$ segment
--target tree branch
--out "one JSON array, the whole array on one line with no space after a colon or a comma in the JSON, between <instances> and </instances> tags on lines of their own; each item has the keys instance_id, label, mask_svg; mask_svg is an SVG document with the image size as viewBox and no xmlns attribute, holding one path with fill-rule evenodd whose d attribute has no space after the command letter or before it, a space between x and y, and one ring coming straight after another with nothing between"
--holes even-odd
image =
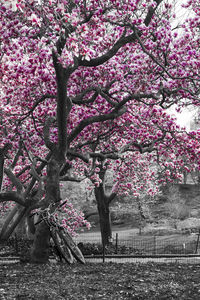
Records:
<instances>
[{"instance_id":1,"label":"tree branch","mask_svg":"<svg viewBox=\"0 0 200 300\"><path fill-rule=\"evenodd\" d=\"M68 150L67 153L69 155L73 157L75 157L79 158L85 162L88 163L89 161L89 157L87 157L84 155L80 153L76 152L72 150Z\"/></svg>"},{"instance_id":2,"label":"tree branch","mask_svg":"<svg viewBox=\"0 0 200 300\"><path fill-rule=\"evenodd\" d=\"M133 146L136 147L138 151L142 154L143 153L150 152L148 153L155 151L156 149L154 147L156 143L161 141L165 138L166 134L164 131L162 137L156 139L152 141L148 142L139 143L135 142L131 142L124 146L120 152L121 153L127 152L130 151L137 151L131 147Z\"/></svg>"},{"instance_id":3,"label":"tree branch","mask_svg":"<svg viewBox=\"0 0 200 300\"><path fill-rule=\"evenodd\" d=\"M13 173L10 169L6 168L4 170L5 173L11 181L16 188L18 193L21 193L23 189L23 186L21 182Z\"/></svg>"},{"instance_id":4,"label":"tree branch","mask_svg":"<svg viewBox=\"0 0 200 300\"><path fill-rule=\"evenodd\" d=\"M40 174L40 173L43 169L45 166L47 161L51 158L52 154L52 152L50 151L45 158L45 161L41 162L40 166L36 169L37 173ZM24 196L25 199L30 193L36 181L37 180L33 177L31 181L26 189Z\"/></svg>"},{"instance_id":5,"label":"tree branch","mask_svg":"<svg viewBox=\"0 0 200 300\"><path fill-rule=\"evenodd\" d=\"M0 192L1 190L3 179L4 169L4 165L5 157L9 149L11 149L11 147L12 147L10 143L6 143L3 148L0 148Z\"/></svg>"},{"instance_id":6,"label":"tree branch","mask_svg":"<svg viewBox=\"0 0 200 300\"><path fill-rule=\"evenodd\" d=\"M23 197L21 195L20 196L18 192L8 191L10 192L6 192L0 193L0 202L12 201L17 203L25 207L26 207L26 205Z\"/></svg>"},{"instance_id":7,"label":"tree branch","mask_svg":"<svg viewBox=\"0 0 200 300\"><path fill-rule=\"evenodd\" d=\"M80 66L93 67L101 65L106 62L110 59L117 53L120 48L129 43L132 43L136 41L136 38L135 33L133 33L127 36L125 36L126 32L125 30L124 32L117 42L113 45L113 47L104 54L102 56L89 60L91 61L83 60L80 58L78 59L78 63Z\"/></svg>"},{"instance_id":8,"label":"tree branch","mask_svg":"<svg viewBox=\"0 0 200 300\"><path fill-rule=\"evenodd\" d=\"M23 155L22 149L23 143L20 139L19 144L19 148L17 152L11 165L11 168L14 169L14 167L15 167L20 156Z\"/></svg>"},{"instance_id":9,"label":"tree branch","mask_svg":"<svg viewBox=\"0 0 200 300\"><path fill-rule=\"evenodd\" d=\"M112 153L106 153L108 154L104 153L100 153L96 152L97 153L89 153L90 157L96 158L100 158L102 161L108 159L112 159L114 160L119 158L120 157L116 154Z\"/></svg>"},{"instance_id":10,"label":"tree branch","mask_svg":"<svg viewBox=\"0 0 200 300\"><path fill-rule=\"evenodd\" d=\"M163 0L157 0L155 1L157 4L155 8L154 9L151 5L148 11L147 15L144 21L144 23L147 27L149 25L154 14L159 5Z\"/></svg>"},{"instance_id":11,"label":"tree branch","mask_svg":"<svg viewBox=\"0 0 200 300\"><path fill-rule=\"evenodd\" d=\"M119 109L116 108L111 111L111 112L107 114L90 117L81 121L77 126L71 133L68 137L67 141L69 145L73 140L75 138L76 138L81 131L90 124L107 121L108 120L112 120L120 116L125 113L126 109L125 107L123 108L119 107Z\"/></svg>"},{"instance_id":12,"label":"tree branch","mask_svg":"<svg viewBox=\"0 0 200 300\"><path fill-rule=\"evenodd\" d=\"M104 54L102 56L92 59L89 61L79 58L78 62L80 66L94 67L97 66L101 65L110 59L117 53L120 48L129 43L132 43L136 41L136 39L135 32L127 36L125 36L126 32L126 28L124 32L122 35L119 39L113 46L113 47ZM163 0L156 0L157 5L156 8L153 9L152 7L150 8L144 21L144 23L147 27L149 25L152 18L157 8L162 1Z\"/></svg>"},{"instance_id":13,"label":"tree branch","mask_svg":"<svg viewBox=\"0 0 200 300\"><path fill-rule=\"evenodd\" d=\"M66 181L75 182L79 182L83 181L86 177L81 178L77 178L69 176L62 176L64 177L60 177L60 181Z\"/></svg>"},{"instance_id":14,"label":"tree branch","mask_svg":"<svg viewBox=\"0 0 200 300\"><path fill-rule=\"evenodd\" d=\"M54 118L50 117L46 120L43 130L44 140L45 144L49 150L53 151L52 152L54 151L56 147L55 143L51 142L50 137L50 129L51 125L55 120Z\"/></svg>"},{"instance_id":15,"label":"tree branch","mask_svg":"<svg viewBox=\"0 0 200 300\"><path fill-rule=\"evenodd\" d=\"M71 98L71 102L78 105L82 104L86 104L91 103L95 100L98 95L97 88L95 87L90 87L86 89L82 92L73 98ZM83 101L83 97L88 93L91 92L94 91L94 94L88 99Z\"/></svg>"},{"instance_id":16,"label":"tree branch","mask_svg":"<svg viewBox=\"0 0 200 300\"><path fill-rule=\"evenodd\" d=\"M56 99L56 96L54 95L48 94L44 94L46 95L41 96L41 98L37 100L36 101L33 105L31 109L26 113L24 117L19 120L19 124L21 122L33 113L33 112L38 105L43 102L47 99Z\"/></svg>"},{"instance_id":17,"label":"tree branch","mask_svg":"<svg viewBox=\"0 0 200 300\"><path fill-rule=\"evenodd\" d=\"M107 200L109 204L113 201L117 194L117 193L114 192L112 193L108 196L107 195Z\"/></svg>"}]
</instances>

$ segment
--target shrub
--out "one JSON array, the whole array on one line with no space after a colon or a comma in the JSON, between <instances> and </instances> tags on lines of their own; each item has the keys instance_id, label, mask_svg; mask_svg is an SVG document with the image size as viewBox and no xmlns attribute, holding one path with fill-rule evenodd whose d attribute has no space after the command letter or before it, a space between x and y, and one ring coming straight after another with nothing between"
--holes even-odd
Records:
<instances>
[{"instance_id":1,"label":"shrub","mask_svg":"<svg viewBox=\"0 0 200 300\"><path fill-rule=\"evenodd\" d=\"M116 254L142 254L142 251L138 249L131 247L130 247L123 245L118 245L116 249L116 246L113 244L111 244L105 247L105 254L111 254L109 255ZM102 244L88 243L79 243L78 246L81 251L83 254L84 255L102 255L103 253L103 248Z\"/></svg>"}]
</instances>

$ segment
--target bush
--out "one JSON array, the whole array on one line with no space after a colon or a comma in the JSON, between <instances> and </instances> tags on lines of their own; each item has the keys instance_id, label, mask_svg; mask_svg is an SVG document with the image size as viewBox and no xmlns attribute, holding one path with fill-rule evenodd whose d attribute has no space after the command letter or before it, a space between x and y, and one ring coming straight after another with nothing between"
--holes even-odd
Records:
<instances>
[{"instance_id":1,"label":"bush","mask_svg":"<svg viewBox=\"0 0 200 300\"><path fill-rule=\"evenodd\" d=\"M111 244L105 247L105 254L111 254L109 255L116 254L143 254L141 250L132 247L128 247L124 245L118 245L116 249L116 245ZM78 246L81 251L83 254L84 255L102 255L103 253L103 248L102 244L88 243L78 243Z\"/></svg>"},{"instance_id":2,"label":"bush","mask_svg":"<svg viewBox=\"0 0 200 300\"><path fill-rule=\"evenodd\" d=\"M2 243L1 246L1 256L16 255L22 255L22 253L26 252L30 249L32 244L32 240L30 240L14 236L12 237L11 237L7 240Z\"/></svg>"},{"instance_id":3,"label":"bush","mask_svg":"<svg viewBox=\"0 0 200 300\"><path fill-rule=\"evenodd\" d=\"M82 242L78 243L78 246L81 251L83 255L98 255L103 253L103 248L101 244L89 243L80 243Z\"/></svg>"},{"instance_id":4,"label":"bush","mask_svg":"<svg viewBox=\"0 0 200 300\"><path fill-rule=\"evenodd\" d=\"M181 249L176 247L173 245L166 245L168 246L164 247L163 252L163 254L181 254L182 250L182 247Z\"/></svg>"}]
</instances>

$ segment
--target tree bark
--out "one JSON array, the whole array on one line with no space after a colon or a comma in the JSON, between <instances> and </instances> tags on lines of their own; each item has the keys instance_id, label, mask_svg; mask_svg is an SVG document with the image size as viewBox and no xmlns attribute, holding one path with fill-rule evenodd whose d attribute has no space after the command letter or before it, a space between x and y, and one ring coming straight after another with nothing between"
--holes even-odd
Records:
<instances>
[{"instance_id":1,"label":"tree bark","mask_svg":"<svg viewBox=\"0 0 200 300\"><path fill-rule=\"evenodd\" d=\"M7 240L11 235L15 229L23 219L24 215L25 217L26 212L26 208L24 207L19 207L17 211L16 215L14 215L12 219L10 221L7 228L3 231L2 232L1 236L1 240Z\"/></svg>"},{"instance_id":2,"label":"tree bark","mask_svg":"<svg viewBox=\"0 0 200 300\"><path fill-rule=\"evenodd\" d=\"M101 186L101 183L99 187L95 187L95 196L97 203L97 207L98 209L100 226L102 243L104 245L108 245L110 242L110 238L112 237L111 220L110 214L109 203L108 199L106 196L102 184Z\"/></svg>"},{"instance_id":3,"label":"tree bark","mask_svg":"<svg viewBox=\"0 0 200 300\"><path fill-rule=\"evenodd\" d=\"M50 236L50 229L48 225L47 225L45 221L40 222L36 227L36 231L33 244L31 251L31 256L30 258L31 262L36 263L45 263L47 262L49 258ZM48 163L47 168L47 173L45 189L46 189L46 195L44 201L44 205L43 209L47 208L50 204L58 203L59 205L60 198L59 177L61 165L55 155L53 155ZM50 213L53 212L52 210Z\"/></svg>"},{"instance_id":4,"label":"tree bark","mask_svg":"<svg viewBox=\"0 0 200 300\"><path fill-rule=\"evenodd\" d=\"M33 263L47 263L49 258L50 237L50 232L49 227L45 222L41 222L41 223L37 225L37 227L36 234L35 234L33 246L30 253L30 261Z\"/></svg>"},{"instance_id":5,"label":"tree bark","mask_svg":"<svg viewBox=\"0 0 200 300\"><path fill-rule=\"evenodd\" d=\"M50 127L52 123L52 118L47 119L46 123L43 130L44 138L45 143L47 147L52 153L51 157L47 164L47 173L45 187L45 194L44 205L43 209L47 208L51 204L59 203L61 199L60 194L60 188L59 184L60 178L60 171L63 164L65 164L65 160L67 148L67 118L72 106L70 100L67 96L67 81L70 75L64 67L59 63L57 55L53 50L52 54L54 66L56 74L57 90L57 117L58 139L58 144L52 143L50 136ZM49 257L50 235L50 229L48 225L43 221L37 226L33 245L31 253L31 262L42 263L46 263ZM58 53L61 54L63 49L61 44L58 43L57 46ZM50 212L51 214L56 207L55 205Z\"/></svg>"},{"instance_id":6,"label":"tree bark","mask_svg":"<svg viewBox=\"0 0 200 300\"><path fill-rule=\"evenodd\" d=\"M8 215L4 223L0 233L0 240L3 240L4 235L8 228L10 223L13 219L17 213L19 208L19 206L17 203L16 205L11 211Z\"/></svg>"}]
</instances>

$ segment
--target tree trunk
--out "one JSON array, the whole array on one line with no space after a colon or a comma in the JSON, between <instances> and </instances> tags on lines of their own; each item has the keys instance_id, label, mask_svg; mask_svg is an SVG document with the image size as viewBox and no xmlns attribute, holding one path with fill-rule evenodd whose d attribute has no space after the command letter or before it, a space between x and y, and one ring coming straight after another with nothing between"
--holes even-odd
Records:
<instances>
[{"instance_id":1,"label":"tree trunk","mask_svg":"<svg viewBox=\"0 0 200 300\"><path fill-rule=\"evenodd\" d=\"M19 206L17 203L14 208L11 211L6 218L6 219L1 230L0 235L0 240L3 240L4 239L5 233L7 230L9 226L9 225L17 213L19 208Z\"/></svg>"},{"instance_id":2,"label":"tree trunk","mask_svg":"<svg viewBox=\"0 0 200 300\"><path fill-rule=\"evenodd\" d=\"M49 257L50 237L50 233L49 226L43 221L36 226L36 231L33 244L31 251L31 256L30 258L31 262L38 263L45 263L48 261ZM59 204L60 198L59 177L61 164L59 163L57 158L53 155L52 157L48 163L47 168L47 172L46 183L45 187L46 193L44 201L44 205L43 209L48 207L50 204L57 203Z\"/></svg>"},{"instance_id":3,"label":"tree trunk","mask_svg":"<svg viewBox=\"0 0 200 300\"><path fill-rule=\"evenodd\" d=\"M7 240L11 235L17 226L19 225L26 213L26 208L24 207L19 207L21 206L17 207L17 211L15 214L15 210L11 211L14 212L13 214L9 215L8 222L9 220L7 227L5 227L5 224L4 224L0 238L2 239L0 240Z\"/></svg>"},{"instance_id":4,"label":"tree trunk","mask_svg":"<svg viewBox=\"0 0 200 300\"><path fill-rule=\"evenodd\" d=\"M111 221L109 205L109 202L104 192L103 186L101 184L99 187L95 187L95 195L97 203L97 207L98 209L100 226L102 243L103 245L107 245L110 243L110 239L112 236Z\"/></svg>"},{"instance_id":5,"label":"tree trunk","mask_svg":"<svg viewBox=\"0 0 200 300\"><path fill-rule=\"evenodd\" d=\"M30 253L31 257L30 258L31 262L36 263L47 263L49 258L50 237L50 232L49 227L45 222L41 222L38 226L37 224L37 228L34 240L33 246Z\"/></svg>"}]
</instances>

